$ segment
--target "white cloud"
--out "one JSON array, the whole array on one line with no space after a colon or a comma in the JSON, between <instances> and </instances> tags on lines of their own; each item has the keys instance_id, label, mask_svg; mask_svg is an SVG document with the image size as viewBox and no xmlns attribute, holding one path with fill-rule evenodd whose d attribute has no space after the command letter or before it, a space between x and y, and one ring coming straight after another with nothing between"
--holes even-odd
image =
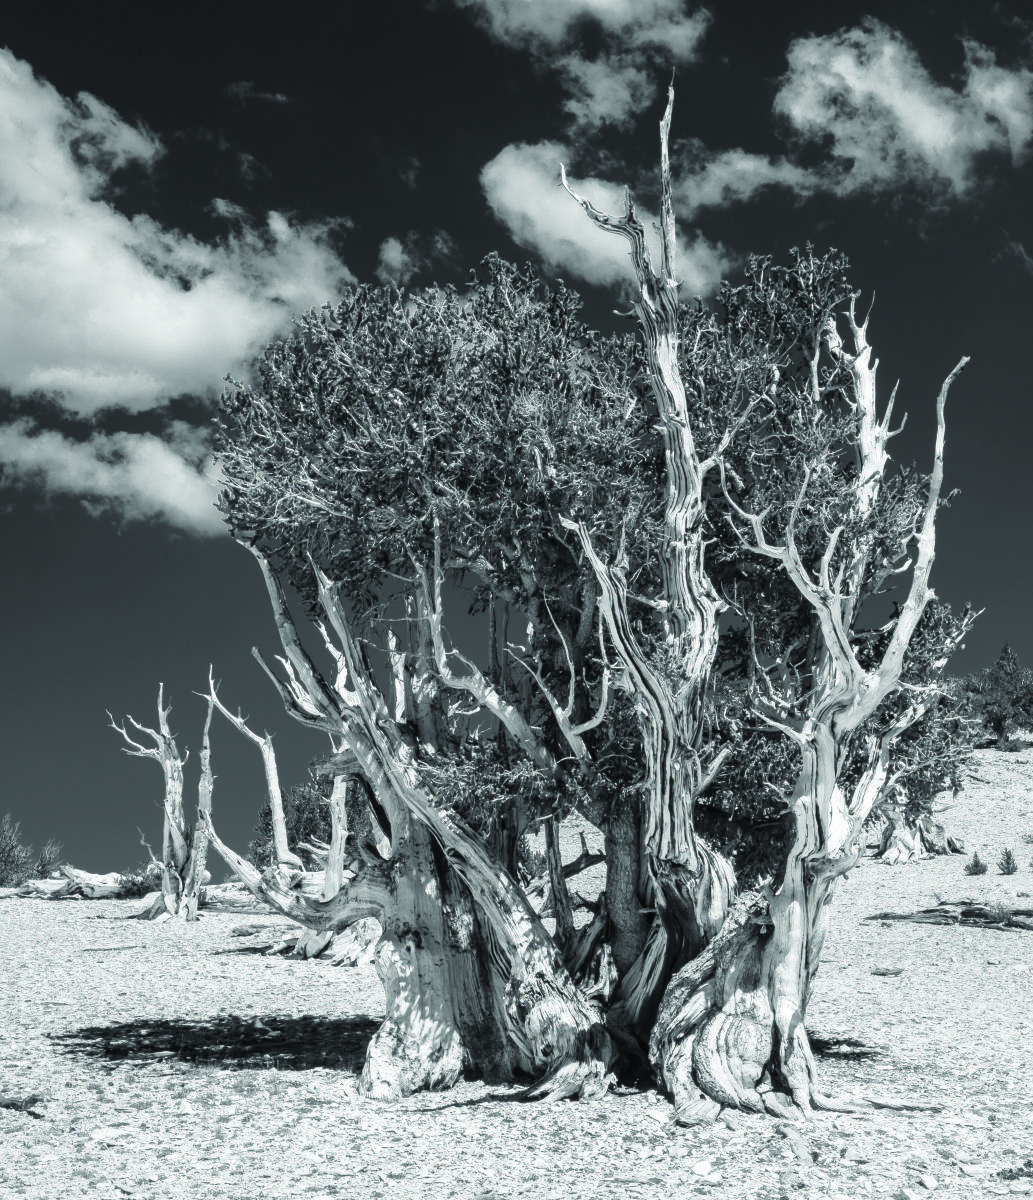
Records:
<instances>
[{"instance_id":1,"label":"white cloud","mask_svg":"<svg viewBox=\"0 0 1033 1200\"><path fill-rule=\"evenodd\" d=\"M620 33L624 46L662 45L678 58L689 58L694 52L709 20L705 10L686 15L684 0L521 0L455 0L457 6L471 10L497 40L510 43L559 46L568 41L578 23L587 19L594 20L608 33Z\"/></svg>"},{"instance_id":2,"label":"white cloud","mask_svg":"<svg viewBox=\"0 0 1033 1200\"><path fill-rule=\"evenodd\" d=\"M570 157L566 148L554 142L508 147L482 169L481 182L490 206L518 244L534 250L554 269L572 272L587 282L602 285L631 285L634 277L627 240L598 228L559 184L559 166ZM679 241L678 274L686 293L704 295L713 292L731 263L723 249L698 236L690 243ZM624 188L607 181L587 179L571 185L597 208L617 215L624 211ZM657 217L640 210L639 217L647 231L651 231Z\"/></svg>"},{"instance_id":3,"label":"white cloud","mask_svg":"<svg viewBox=\"0 0 1033 1200\"><path fill-rule=\"evenodd\" d=\"M19 395L44 390L77 414L88 415L112 404L136 411L157 406L176 394L208 394L288 325L291 310L332 300L352 277L330 246L334 223L298 225L282 214L270 213L260 225L236 206L215 207L231 224L220 243L209 245L142 215L126 216L108 201L114 171L130 166L146 169L162 154L160 142L146 130L129 125L100 100L85 94L70 102L7 51L0 50L0 301L0 385Z\"/></svg>"},{"instance_id":4,"label":"white cloud","mask_svg":"<svg viewBox=\"0 0 1033 1200\"><path fill-rule=\"evenodd\" d=\"M808 141L831 138L829 153L844 169L843 185L849 189L886 188L901 182L926 183L962 194L972 186L977 158L987 151L1006 152L1015 160L1023 153L1033 132L1033 72L1022 69L1010 71L998 66L990 50L968 41L962 86L957 89L935 82L901 34L870 18L859 26L830 35L797 39L788 47L788 69L775 100L775 112L786 119L795 137Z\"/></svg>"},{"instance_id":5,"label":"white cloud","mask_svg":"<svg viewBox=\"0 0 1033 1200\"><path fill-rule=\"evenodd\" d=\"M890 191L912 186L937 200L966 197L979 184L984 157L992 153L1019 162L1028 152L1033 132L1033 70L1001 67L990 50L972 41L964 42L965 60L961 79L952 87L934 80L910 45L898 32L871 18L856 27L828 35L797 38L787 49L788 68L779 85L773 105L794 150L819 145L828 157L818 166L801 167L789 157L770 158L736 149L708 155L695 145L677 186L683 212L748 200L767 187L782 187L802 199L821 191L837 194Z\"/></svg>"},{"instance_id":6,"label":"white cloud","mask_svg":"<svg viewBox=\"0 0 1033 1200\"><path fill-rule=\"evenodd\" d=\"M384 240L379 249L379 259L376 275L381 283L403 286L415 272L418 265L411 253L398 238L393 236Z\"/></svg>"},{"instance_id":7,"label":"white cloud","mask_svg":"<svg viewBox=\"0 0 1033 1200\"><path fill-rule=\"evenodd\" d=\"M604 55L593 61L572 53L558 60L557 66L572 97L564 103L564 108L581 128L587 130L606 125L623 126L649 105L656 92L655 72L649 71L641 62L630 61L625 57Z\"/></svg>"},{"instance_id":8,"label":"white cloud","mask_svg":"<svg viewBox=\"0 0 1033 1200\"><path fill-rule=\"evenodd\" d=\"M216 467L200 431L176 422L163 439L147 434L118 433L107 435L96 433L85 441L74 441L53 430L36 430L30 422L23 420L0 426L0 481L9 485L41 487L47 494L78 496L91 514L112 513L125 520L159 520L195 535L210 536L225 533L225 526L214 506L219 487Z\"/></svg>"},{"instance_id":9,"label":"white cloud","mask_svg":"<svg viewBox=\"0 0 1033 1200\"><path fill-rule=\"evenodd\" d=\"M687 63L694 59L711 18L705 9L687 13L684 0L453 0L458 6L469 10L497 41L528 50L541 65L559 72L572 97L564 106L577 127L590 130L603 125L625 125L651 102L671 63ZM604 37L604 49L594 58L586 58L581 49L578 26L586 21L596 23Z\"/></svg>"},{"instance_id":10,"label":"white cloud","mask_svg":"<svg viewBox=\"0 0 1033 1200\"><path fill-rule=\"evenodd\" d=\"M681 172L673 183L679 215L687 220L704 207L726 207L729 203L749 200L766 188L781 187L790 190L799 198L805 198L821 188L823 178L812 170L798 166L784 158L774 159L737 149L724 152L708 158L697 150L695 156L704 160L694 168Z\"/></svg>"},{"instance_id":11,"label":"white cloud","mask_svg":"<svg viewBox=\"0 0 1033 1200\"><path fill-rule=\"evenodd\" d=\"M404 241L392 235L383 241L379 249L379 258L376 275L382 284L404 287L417 272L424 270L436 262L448 262L454 258L456 248L454 240L441 229L428 237L412 231L406 234Z\"/></svg>"}]
</instances>

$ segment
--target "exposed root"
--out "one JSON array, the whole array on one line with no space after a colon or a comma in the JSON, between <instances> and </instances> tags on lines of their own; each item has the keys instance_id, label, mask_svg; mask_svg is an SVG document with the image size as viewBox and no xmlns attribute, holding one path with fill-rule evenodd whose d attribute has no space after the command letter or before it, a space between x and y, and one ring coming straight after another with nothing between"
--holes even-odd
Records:
<instances>
[{"instance_id":1,"label":"exposed root","mask_svg":"<svg viewBox=\"0 0 1033 1200\"><path fill-rule=\"evenodd\" d=\"M699 1027L693 1040L691 1061L694 1078L704 1092L715 1101L748 1111L764 1112L764 1105L756 1086L762 1077L771 1054L772 1041L770 1030L753 1019L718 1011L706 1019Z\"/></svg>"},{"instance_id":2,"label":"exposed root","mask_svg":"<svg viewBox=\"0 0 1033 1200\"><path fill-rule=\"evenodd\" d=\"M675 1111L677 1123L684 1126L695 1126L712 1124L722 1112L722 1105L709 1097L698 1092L694 1098L684 1100L681 1104L676 1104Z\"/></svg>"},{"instance_id":3,"label":"exposed root","mask_svg":"<svg viewBox=\"0 0 1033 1200\"><path fill-rule=\"evenodd\" d=\"M560 989L554 980L543 975L524 982L515 992L510 1005L523 1017L521 1022L533 1061L546 1069L545 1074L521 1094L521 1098L553 1100L574 1096L586 1099L599 1098L609 1090L614 1078L609 1069L613 1059L611 1039L597 1012L583 1000L573 988Z\"/></svg>"},{"instance_id":4,"label":"exposed root","mask_svg":"<svg viewBox=\"0 0 1033 1200\"><path fill-rule=\"evenodd\" d=\"M864 1104L853 1098L844 1097L838 1098L825 1095L812 1086L810 1093L810 1100L815 1110L844 1113L856 1113L862 1111Z\"/></svg>"},{"instance_id":5,"label":"exposed root","mask_svg":"<svg viewBox=\"0 0 1033 1200\"><path fill-rule=\"evenodd\" d=\"M801 1110L797 1109L789 1098L782 1093L772 1090L760 1093L765 1111L770 1115L780 1119L791 1120L800 1120ZM804 1113L805 1118L809 1117L809 1113Z\"/></svg>"},{"instance_id":6,"label":"exposed root","mask_svg":"<svg viewBox=\"0 0 1033 1200\"><path fill-rule=\"evenodd\" d=\"M558 1065L535 1083L518 1094L518 1098L524 1100L539 1099L545 1101L553 1101L570 1097L589 1100L599 1099L606 1095L613 1083L615 1077L606 1071L600 1058L586 1062L566 1062Z\"/></svg>"}]
</instances>

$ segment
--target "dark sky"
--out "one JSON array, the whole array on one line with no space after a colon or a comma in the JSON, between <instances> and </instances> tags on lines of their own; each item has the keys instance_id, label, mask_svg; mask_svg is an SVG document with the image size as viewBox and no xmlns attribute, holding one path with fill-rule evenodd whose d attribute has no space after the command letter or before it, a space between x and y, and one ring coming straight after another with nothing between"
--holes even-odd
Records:
<instances>
[{"instance_id":1,"label":"dark sky","mask_svg":"<svg viewBox=\"0 0 1033 1200\"><path fill-rule=\"evenodd\" d=\"M653 206L661 92L675 69L673 145L686 295L710 292L754 251L780 258L806 241L847 252L858 288L877 297L870 328L885 395L898 377L909 424L891 448L898 459L928 467L938 384L963 353L973 358L948 404L947 485L962 492L942 518L933 586L951 604L986 607L955 669L974 670L992 660L1006 639L1033 664L1028 524L1033 390L1027 332L1033 323L1033 28L1019 4L871 4L848 23L826 3L723 3L708 14L678 0L414 0L287 9L275 21L219 17L217 6L178 5L161 27L148 6L66 6L57 22L43 5L5 14L0 36L0 553L3 647L0 812L10 811L33 844L56 836L77 866L120 870L141 860L137 825L158 845L162 788L157 766L123 756L104 710L152 724L158 681L164 682L181 748L191 747L186 796L192 804L207 665L213 662L225 702L276 734L284 783L296 781L325 744L290 721L249 653L253 644L275 654L275 633L254 561L220 532L207 428L224 376L244 377L255 352L289 327L291 312L331 300L352 281L461 284L485 253L535 262L583 289L591 318L607 328L629 276L623 244L592 229L557 184L560 160L587 195L612 207L630 182L645 212ZM263 793L258 752L225 723L214 726L215 824L229 843L244 849Z\"/></svg>"}]
</instances>

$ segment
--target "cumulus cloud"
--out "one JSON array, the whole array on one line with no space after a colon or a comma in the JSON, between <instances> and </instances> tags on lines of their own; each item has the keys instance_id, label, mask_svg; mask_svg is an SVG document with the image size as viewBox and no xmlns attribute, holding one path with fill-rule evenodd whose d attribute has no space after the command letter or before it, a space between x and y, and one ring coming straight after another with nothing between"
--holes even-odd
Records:
<instances>
[{"instance_id":1,"label":"cumulus cloud","mask_svg":"<svg viewBox=\"0 0 1033 1200\"><path fill-rule=\"evenodd\" d=\"M164 439L148 434L116 433L107 435L96 433L84 441L75 441L54 430L39 430L27 419L0 426L0 481L7 485L40 487L49 495L78 496L91 514L113 514L123 520L159 520L184 531L201 536L212 536L226 532L220 516L214 507L219 485L216 468L201 431L180 423L173 423Z\"/></svg>"},{"instance_id":2,"label":"cumulus cloud","mask_svg":"<svg viewBox=\"0 0 1033 1200\"><path fill-rule=\"evenodd\" d=\"M117 207L122 170L149 171L165 151L149 129L129 124L101 100L85 93L68 100L8 51L0 50L0 346L0 387L17 397L41 396L87 422L104 409L160 410L172 396L214 394L226 373L246 374L246 365L262 347L289 327L291 312L333 299L353 277L337 256L332 240L345 221L299 224L287 214L271 211L258 220L239 206L216 198L211 208L225 223L225 236L212 244ZM115 512L125 519L159 519L197 534L214 534L222 527L212 506L217 484L203 434L182 425L169 425L168 436L111 432L77 440L22 420L0 426L0 476L7 483L82 497L90 512ZM230 90L240 99L282 100L242 84Z\"/></svg>"},{"instance_id":3,"label":"cumulus cloud","mask_svg":"<svg viewBox=\"0 0 1033 1200\"><path fill-rule=\"evenodd\" d=\"M379 249L379 257L376 276L384 284L404 285L415 272L417 268L412 255L399 238L393 236L384 240Z\"/></svg>"},{"instance_id":4,"label":"cumulus cloud","mask_svg":"<svg viewBox=\"0 0 1033 1200\"><path fill-rule=\"evenodd\" d=\"M588 283L603 285L630 285L633 278L628 242L595 226L559 184L559 165L570 158L568 150L557 142L508 146L482 169L481 182L490 206L518 244L534 250L554 269L572 272ZM704 295L714 291L731 262L723 249L698 236L691 242L680 241L678 263L680 280L688 293ZM590 179L573 182L576 191L599 209L617 214L624 211L624 188L607 181ZM640 210L639 217L647 231L652 229L657 217Z\"/></svg>"},{"instance_id":5,"label":"cumulus cloud","mask_svg":"<svg viewBox=\"0 0 1033 1200\"><path fill-rule=\"evenodd\" d=\"M526 0L453 0L460 7L468 10L495 40L529 51L541 67L557 71L571 95L565 106L577 129L592 129L603 125L624 126L654 99L658 79L672 63L686 63L694 60L710 19L705 9L687 13L685 0L551 0L547 3L533 3ZM603 49L594 57L584 56L578 31L586 23L593 23L603 35Z\"/></svg>"},{"instance_id":6,"label":"cumulus cloud","mask_svg":"<svg viewBox=\"0 0 1033 1200\"><path fill-rule=\"evenodd\" d=\"M564 103L564 108L580 128L587 130L606 125L621 125L648 106L656 92L655 72L650 72L641 61L626 55L602 55L593 62L573 53L558 59L557 67L571 96Z\"/></svg>"},{"instance_id":7,"label":"cumulus cloud","mask_svg":"<svg viewBox=\"0 0 1033 1200\"><path fill-rule=\"evenodd\" d=\"M680 58L688 57L694 52L708 21L706 11L686 15L684 0L551 0L547 3L530 3L526 0L454 0L458 7L469 9L497 40L520 45L539 44L556 47L568 42L579 23L590 20L599 24L606 33L619 34L627 46L662 45Z\"/></svg>"},{"instance_id":8,"label":"cumulus cloud","mask_svg":"<svg viewBox=\"0 0 1033 1200\"><path fill-rule=\"evenodd\" d=\"M376 275L382 284L403 287L419 272L439 262L448 263L454 259L456 248L454 240L441 229L428 237L411 230L403 240L393 236L384 240L380 247Z\"/></svg>"},{"instance_id":9,"label":"cumulus cloud","mask_svg":"<svg viewBox=\"0 0 1033 1200\"><path fill-rule=\"evenodd\" d=\"M779 85L773 106L794 151L819 145L827 157L823 164L804 168L788 158L771 159L736 149L707 157L693 147L693 163L680 184L680 199L691 209L750 199L763 189L781 186L802 199L820 190L842 194L917 188L937 200L963 198L977 187L984 158L989 155L1006 156L1016 163L1027 155L1033 134L1033 72L1025 67L1003 68L989 49L972 41L964 41L965 63L955 87L934 80L910 44L896 31L870 17L854 28L793 40L787 52L788 68Z\"/></svg>"},{"instance_id":10,"label":"cumulus cloud","mask_svg":"<svg viewBox=\"0 0 1033 1200\"><path fill-rule=\"evenodd\" d=\"M159 141L144 128L131 126L94 96L67 100L7 51L0 51L0 271L5 282L0 292L0 385L19 395L44 391L78 414L88 415L111 405L137 410L158 406L179 393L205 394L288 325L291 310L331 300L352 277L331 246L335 223L297 225L286 214L270 213L260 223L232 205L221 210L229 225L226 236L214 246L161 225L146 215L125 216L108 199L114 172L131 166L147 170L163 152Z\"/></svg>"},{"instance_id":11,"label":"cumulus cloud","mask_svg":"<svg viewBox=\"0 0 1033 1200\"><path fill-rule=\"evenodd\" d=\"M1008 70L998 65L991 51L971 41L966 42L962 85L956 88L935 82L901 34L870 18L860 26L831 35L798 39L788 47L788 69L775 100L775 112L786 120L794 136L807 142L830 138L829 152L844 168L844 184L851 189L889 187L906 180L945 186L960 195L972 185L977 158L987 152L1004 152L1016 161L1026 151L1033 129L1033 73L1026 69Z\"/></svg>"},{"instance_id":12,"label":"cumulus cloud","mask_svg":"<svg viewBox=\"0 0 1033 1200\"><path fill-rule=\"evenodd\" d=\"M802 200L822 188L824 181L821 173L799 166L784 158L775 159L737 149L709 155L698 146L692 156L697 161L694 166L680 172L674 184L679 215L688 220L702 208L722 208L731 203L749 200L768 188L781 188L789 190Z\"/></svg>"}]
</instances>

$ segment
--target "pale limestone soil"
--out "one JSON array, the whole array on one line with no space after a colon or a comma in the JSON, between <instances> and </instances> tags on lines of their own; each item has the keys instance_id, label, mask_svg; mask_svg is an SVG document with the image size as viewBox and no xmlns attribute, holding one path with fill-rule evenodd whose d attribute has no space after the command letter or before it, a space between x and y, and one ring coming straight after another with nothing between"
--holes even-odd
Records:
<instances>
[{"instance_id":1,"label":"pale limestone soil","mask_svg":"<svg viewBox=\"0 0 1033 1200\"><path fill-rule=\"evenodd\" d=\"M809 1024L833 1044L818 1064L826 1091L868 1093L942 1106L941 1113L821 1115L800 1131L762 1117L742 1117L734 1129L680 1130L669 1124L670 1107L650 1093L613 1095L598 1103L522 1104L505 1101L512 1090L465 1082L451 1092L380 1105L356 1099L354 1074L362 1053L328 1069L269 1069L256 1047L243 1066L198 1066L172 1056L154 1061L152 1041L123 1060L84 1052L110 1046L113 1027L179 1020L203 1042L227 1012L283 1029L309 1014L333 1030L382 1013L382 994L373 971L236 952L269 943L284 924L275 918L210 914L192 928L121 921L139 902L0 902L0 1093L45 1095L42 1119L0 1108L0 1197L137 1197L236 1200L270 1197L494 1198L728 1196L767 1200L783 1197L930 1196L975 1197L1027 1186L998 1181L994 1173L1033 1156L1033 1100L1028 1093L1033 1040L1033 935L865 920L872 912L903 912L968 895L990 900L1033 890L1032 849L1021 836L1033 830L1033 755L983 753L948 825L992 863L1007 844L1021 863L1018 875L968 878L958 857L890 868L867 859L840 889ZM103 1028L73 1051L49 1036L93 1027ZM233 928L264 924L266 934L234 939ZM872 975L874 968L903 968L899 976Z\"/></svg>"}]
</instances>

